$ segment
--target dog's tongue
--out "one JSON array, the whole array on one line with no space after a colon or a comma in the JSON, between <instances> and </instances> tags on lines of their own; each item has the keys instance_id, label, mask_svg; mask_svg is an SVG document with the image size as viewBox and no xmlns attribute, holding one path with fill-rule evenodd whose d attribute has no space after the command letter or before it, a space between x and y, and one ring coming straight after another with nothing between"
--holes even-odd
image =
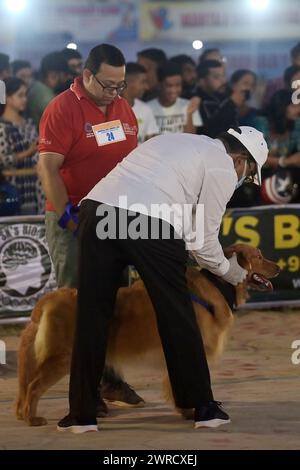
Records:
<instances>
[{"instance_id":1,"label":"dog's tongue","mask_svg":"<svg viewBox=\"0 0 300 470\"><path fill-rule=\"evenodd\" d=\"M251 281L250 281L253 287L254 287L258 290L264 291L268 290L269 291L273 290L273 286L271 282L263 276L261 274L253 273L251 276Z\"/></svg>"}]
</instances>

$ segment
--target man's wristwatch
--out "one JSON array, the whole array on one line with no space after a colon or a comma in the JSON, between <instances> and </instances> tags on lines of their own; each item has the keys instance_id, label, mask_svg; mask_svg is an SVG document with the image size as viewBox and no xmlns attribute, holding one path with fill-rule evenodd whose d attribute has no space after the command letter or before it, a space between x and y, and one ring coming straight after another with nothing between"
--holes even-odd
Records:
<instances>
[{"instance_id":1,"label":"man's wristwatch","mask_svg":"<svg viewBox=\"0 0 300 470\"><path fill-rule=\"evenodd\" d=\"M79 207L72 204L73 203L68 202L65 206L65 210L61 217L59 218L58 223L58 224L61 228L66 229L68 223L71 219L77 226L79 222L79 220L77 214L79 211Z\"/></svg>"}]
</instances>

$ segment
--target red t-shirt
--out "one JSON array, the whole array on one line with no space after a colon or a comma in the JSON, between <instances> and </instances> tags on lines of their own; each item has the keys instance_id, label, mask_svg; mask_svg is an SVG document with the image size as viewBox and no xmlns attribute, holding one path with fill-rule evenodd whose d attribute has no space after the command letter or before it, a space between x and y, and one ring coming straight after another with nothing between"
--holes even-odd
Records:
<instances>
[{"instance_id":1,"label":"red t-shirt","mask_svg":"<svg viewBox=\"0 0 300 470\"><path fill-rule=\"evenodd\" d=\"M39 153L52 152L62 154L65 158L60 173L66 187L69 199L72 203L76 204L105 176L137 146L137 140L138 126L136 118L130 106L125 99L118 97L106 108L106 116L92 100L87 97L83 88L81 78L76 78L71 88L54 98L46 108L40 122ZM98 145L92 129L93 125L109 122L116 120L120 120L126 136L125 140L102 146ZM46 201L46 210L55 210L50 201Z\"/></svg>"}]
</instances>

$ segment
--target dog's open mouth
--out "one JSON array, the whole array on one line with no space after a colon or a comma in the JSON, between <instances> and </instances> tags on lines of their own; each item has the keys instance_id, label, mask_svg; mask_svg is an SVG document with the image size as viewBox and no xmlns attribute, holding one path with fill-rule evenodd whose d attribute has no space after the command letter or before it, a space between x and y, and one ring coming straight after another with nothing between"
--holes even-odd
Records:
<instances>
[{"instance_id":1,"label":"dog's open mouth","mask_svg":"<svg viewBox=\"0 0 300 470\"><path fill-rule=\"evenodd\" d=\"M262 275L257 273L253 273L250 278L250 279L249 283L252 288L259 291L271 291L273 290L273 286L271 282L266 278Z\"/></svg>"}]
</instances>

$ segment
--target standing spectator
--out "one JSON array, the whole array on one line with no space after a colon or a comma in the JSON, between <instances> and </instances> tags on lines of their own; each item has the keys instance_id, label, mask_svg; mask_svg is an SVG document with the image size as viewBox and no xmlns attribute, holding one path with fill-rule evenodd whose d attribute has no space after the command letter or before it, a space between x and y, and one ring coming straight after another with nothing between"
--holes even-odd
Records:
<instances>
[{"instance_id":1,"label":"standing spectator","mask_svg":"<svg viewBox=\"0 0 300 470\"><path fill-rule=\"evenodd\" d=\"M280 166L300 166L300 104L292 104L292 90L280 90L274 94L266 111L266 116L257 116L255 127L263 133L270 149L269 155L265 166L274 169Z\"/></svg>"},{"instance_id":2,"label":"standing spectator","mask_svg":"<svg viewBox=\"0 0 300 470\"><path fill-rule=\"evenodd\" d=\"M265 108L269 105L271 99L275 92L285 87L285 81L283 76L270 80L267 83L264 95L262 102L262 107ZM290 53L290 57L291 65L294 66L300 66L300 42L294 46L291 50Z\"/></svg>"},{"instance_id":3,"label":"standing spectator","mask_svg":"<svg viewBox=\"0 0 300 470\"><path fill-rule=\"evenodd\" d=\"M196 89L196 84L197 78L196 65L193 59L189 56L184 54L179 54L181 55L173 56L170 60L175 63L180 67L180 71L182 79L182 87L181 98L187 99L191 99L192 97L196 95L197 90Z\"/></svg>"},{"instance_id":4,"label":"standing spectator","mask_svg":"<svg viewBox=\"0 0 300 470\"><path fill-rule=\"evenodd\" d=\"M44 113L40 123L39 160L39 170L46 196L46 234L51 258L53 262L58 286L77 287L77 239L74 235L78 229L75 215L77 203L89 192L96 182L108 174L137 144L137 122L133 112L126 100L120 97L126 86L125 77L125 59L120 50L111 45L103 44L95 47L91 50L85 65L82 77L77 77L70 89L57 96L48 106ZM102 393L108 400L128 403L132 406L140 406L145 402L126 384L119 379L113 384L105 384L106 389L102 388ZM101 402L101 411L106 410Z\"/></svg>"},{"instance_id":5,"label":"standing spectator","mask_svg":"<svg viewBox=\"0 0 300 470\"><path fill-rule=\"evenodd\" d=\"M215 137L219 134L225 131L230 127L237 127L237 107L243 104L245 97L244 93L239 89L233 91L228 95L224 95L223 91L226 83L225 71L222 63L214 60L207 60L198 65L197 69L198 81L198 95L201 99L200 108L200 114L203 121L203 126L198 129L198 133L207 135L211 137Z\"/></svg>"},{"instance_id":6,"label":"standing spectator","mask_svg":"<svg viewBox=\"0 0 300 470\"><path fill-rule=\"evenodd\" d=\"M284 87L289 90L294 89L293 84L294 82L299 81L300 83L300 65L293 65L285 69L284 74Z\"/></svg>"},{"instance_id":7,"label":"standing spectator","mask_svg":"<svg viewBox=\"0 0 300 470\"><path fill-rule=\"evenodd\" d=\"M62 54L63 56L66 60L69 68L71 72L73 72L74 76L79 76L81 75L83 71L83 67L82 56L79 52L80 51L72 49L66 48L62 50Z\"/></svg>"},{"instance_id":8,"label":"standing spectator","mask_svg":"<svg viewBox=\"0 0 300 470\"><path fill-rule=\"evenodd\" d=\"M14 76L22 80L25 84L28 89L31 87L33 80L33 71L30 62L21 60L16 60L11 63L12 71L13 76Z\"/></svg>"},{"instance_id":9,"label":"standing spectator","mask_svg":"<svg viewBox=\"0 0 300 470\"><path fill-rule=\"evenodd\" d=\"M200 56L199 59L199 64L209 60L210 61L217 61L223 64L224 62L225 64L225 59L220 50L221 49L215 48L205 50Z\"/></svg>"},{"instance_id":10,"label":"standing spectator","mask_svg":"<svg viewBox=\"0 0 300 470\"><path fill-rule=\"evenodd\" d=\"M137 54L138 59L138 63L143 66L146 70L148 86L148 90L144 93L143 100L147 102L157 97L159 93L159 87L157 73L158 68L166 62L167 58L165 53L163 50L155 48L149 48L141 51Z\"/></svg>"},{"instance_id":11,"label":"standing spectator","mask_svg":"<svg viewBox=\"0 0 300 470\"><path fill-rule=\"evenodd\" d=\"M26 95L27 91L25 84L19 79L14 77L6 80L6 104L0 119L0 165L2 170L32 170L31 174L25 174L18 176L14 175L8 178L9 183L13 184L18 190L21 204L20 211L21 215L35 214L41 211L42 202L38 205L38 184L37 177L34 170L37 162L37 142L38 136L37 131L31 119L25 119L22 115L25 109L27 101Z\"/></svg>"},{"instance_id":12,"label":"standing spectator","mask_svg":"<svg viewBox=\"0 0 300 470\"><path fill-rule=\"evenodd\" d=\"M9 56L3 53L0 53L0 80L4 80L10 77L11 75L11 69L9 61Z\"/></svg>"},{"instance_id":13,"label":"standing spectator","mask_svg":"<svg viewBox=\"0 0 300 470\"><path fill-rule=\"evenodd\" d=\"M298 188L300 188L300 104L292 104L292 95L293 91L289 90L280 90L272 96L268 109L266 117L262 116L257 117L255 127L262 131L268 144L270 151L263 174L264 178L270 176L273 172L282 167L289 169L294 183L298 184ZM298 189L297 203L299 200L300 194Z\"/></svg>"},{"instance_id":14,"label":"standing spectator","mask_svg":"<svg viewBox=\"0 0 300 470\"><path fill-rule=\"evenodd\" d=\"M34 82L28 93L28 114L33 120L37 127L38 126L42 115L49 102L61 91L65 84L72 76L68 67L66 59L63 56L61 52L54 52L45 56L42 60L40 70L40 79Z\"/></svg>"},{"instance_id":15,"label":"standing spectator","mask_svg":"<svg viewBox=\"0 0 300 470\"><path fill-rule=\"evenodd\" d=\"M232 91L237 92L241 91L241 94L244 95L244 99L238 107L237 105L237 114L238 124L244 126L249 126L254 127L255 119L257 115L257 110L248 104L254 92L255 92L257 79L256 74L250 70L245 69L241 69L233 72L230 82Z\"/></svg>"},{"instance_id":16,"label":"standing spectator","mask_svg":"<svg viewBox=\"0 0 300 470\"><path fill-rule=\"evenodd\" d=\"M138 140L140 144L159 133L159 131L151 107L140 99L148 88L147 82L146 71L144 67L137 63L131 62L126 64L126 80L127 86L122 95L128 102L132 108L138 123Z\"/></svg>"},{"instance_id":17,"label":"standing spectator","mask_svg":"<svg viewBox=\"0 0 300 470\"><path fill-rule=\"evenodd\" d=\"M197 127L201 126L202 122L198 111L200 102L199 97L193 97L190 101L179 97L182 90L182 80L179 66L170 60L158 69L159 91L159 97L148 102L152 110L156 120L157 125L161 134L182 132L195 133Z\"/></svg>"}]
</instances>

